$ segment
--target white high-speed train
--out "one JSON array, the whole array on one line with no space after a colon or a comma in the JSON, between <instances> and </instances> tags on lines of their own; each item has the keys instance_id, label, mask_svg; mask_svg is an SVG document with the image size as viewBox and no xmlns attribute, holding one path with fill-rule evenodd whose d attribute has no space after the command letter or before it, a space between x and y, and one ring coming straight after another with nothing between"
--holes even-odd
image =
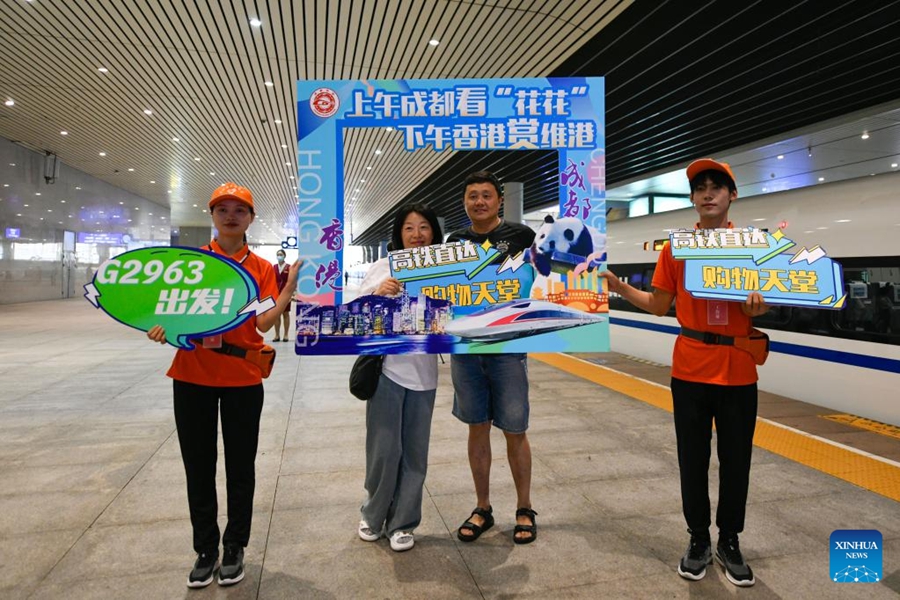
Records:
<instances>
[{"instance_id":1,"label":"white high-speed train","mask_svg":"<svg viewBox=\"0 0 900 600\"><path fill-rule=\"evenodd\" d=\"M775 306L766 315L754 319L754 325L771 335L771 353L766 364L759 368L759 389L879 421L900 426L900 172L897 172L736 200L728 213L735 226L753 226L774 231L786 223L783 232L801 248L819 245L842 265L848 296L845 309L838 311ZM697 219L693 208L608 223L609 270L636 287L649 291L658 251L652 250L654 241L668 238L669 229L691 228ZM673 309L662 319L637 310L619 297L610 298L611 350L669 365L678 328Z\"/></svg>"},{"instance_id":2,"label":"white high-speed train","mask_svg":"<svg viewBox=\"0 0 900 600\"><path fill-rule=\"evenodd\" d=\"M521 299L490 307L450 321L445 327L445 332L471 341L490 342L509 340L601 322L604 317L543 300Z\"/></svg>"}]
</instances>

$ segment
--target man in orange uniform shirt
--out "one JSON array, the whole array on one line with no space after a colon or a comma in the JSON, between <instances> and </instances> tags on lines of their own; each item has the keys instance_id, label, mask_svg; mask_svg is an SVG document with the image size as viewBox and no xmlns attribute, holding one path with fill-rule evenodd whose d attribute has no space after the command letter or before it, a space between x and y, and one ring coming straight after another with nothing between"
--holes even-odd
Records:
<instances>
[{"instance_id":1,"label":"man in orange uniform shirt","mask_svg":"<svg viewBox=\"0 0 900 600\"><path fill-rule=\"evenodd\" d=\"M715 557L723 565L727 579L741 588L755 584L753 572L744 560L739 547L738 534L743 531L758 399L756 363L750 353L734 346L734 338L747 336L752 328L751 318L765 313L767 308L761 294L750 293L744 303L695 299L684 288L684 262L675 260L668 242L660 253L652 282L653 292L641 291L622 281L610 271L604 272L610 292L617 293L636 307L659 316L666 315L674 299L677 319L682 328L674 347L671 383L684 515L691 535L690 544L678 567L678 574L689 580L701 580L712 560L708 475L713 419L716 423L720 478L716 523L719 533ZM729 165L708 158L692 162L687 169L693 207L700 214L696 229L718 229L735 227L728 219L729 206L738 196L734 176Z\"/></svg>"}]
</instances>

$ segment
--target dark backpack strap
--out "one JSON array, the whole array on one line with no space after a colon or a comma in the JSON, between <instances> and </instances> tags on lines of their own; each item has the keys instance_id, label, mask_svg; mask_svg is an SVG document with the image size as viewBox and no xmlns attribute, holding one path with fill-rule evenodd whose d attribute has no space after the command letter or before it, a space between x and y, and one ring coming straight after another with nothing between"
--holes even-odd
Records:
<instances>
[{"instance_id":1,"label":"dark backpack strap","mask_svg":"<svg viewBox=\"0 0 900 600\"><path fill-rule=\"evenodd\" d=\"M229 343L223 341L221 348L207 348L213 351L218 353L223 354L234 356L241 358L246 358L247 350L238 346L233 345Z\"/></svg>"},{"instance_id":2,"label":"dark backpack strap","mask_svg":"<svg viewBox=\"0 0 900 600\"><path fill-rule=\"evenodd\" d=\"M735 337L721 335L709 332L703 332L683 327L682 326L680 333L682 335L689 338L698 340L706 344L715 345L734 345Z\"/></svg>"}]
</instances>

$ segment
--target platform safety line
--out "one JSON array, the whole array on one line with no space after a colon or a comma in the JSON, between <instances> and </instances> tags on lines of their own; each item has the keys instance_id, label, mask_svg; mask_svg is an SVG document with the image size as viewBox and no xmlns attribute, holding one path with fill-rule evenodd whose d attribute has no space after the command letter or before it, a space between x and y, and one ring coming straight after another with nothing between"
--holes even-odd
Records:
<instances>
[{"instance_id":1,"label":"platform safety line","mask_svg":"<svg viewBox=\"0 0 900 600\"><path fill-rule=\"evenodd\" d=\"M896 501L900 503L900 463L881 457L766 419L758 417L754 440L754 445L819 471L843 480ZM672 413L671 391L669 387L605 367L580 358L558 353L532 353L535 359L566 372Z\"/></svg>"},{"instance_id":2,"label":"platform safety line","mask_svg":"<svg viewBox=\"0 0 900 600\"><path fill-rule=\"evenodd\" d=\"M849 414L831 414L829 415L819 415L820 418L848 425L855 428L864 430L900 440L900 427Z\"/></svg>"},{"instance_id":3,"label":"platform safety line","mask_svg":"<svg viewBox=\"0 0 900 600\"><path fill-rule=\"evenodd\" d=\"M794 434L814 439L822 443L834 446L843 450L874 460L882 462L888 465L900 469L900 462L896 461L864 451L860 449L851 447L829 439L825 438L770 420L758 417L758 421L766 422L773 426L782 428Z\"/></svg>"}]
</instances>

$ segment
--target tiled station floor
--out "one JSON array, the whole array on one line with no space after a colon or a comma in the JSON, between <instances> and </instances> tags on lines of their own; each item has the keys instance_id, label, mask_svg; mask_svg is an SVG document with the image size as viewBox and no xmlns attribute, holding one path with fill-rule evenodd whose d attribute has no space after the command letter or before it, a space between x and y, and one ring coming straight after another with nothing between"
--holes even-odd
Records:
<instances>
[{"instance_id":1,"label":"tiled station floor","mask_svg":"<svg viewBox=\"0 0 900 600\"><path fill-rule=\"evenodd\" d=\"M580 372L572 373L535 356L529 362L532 400L533 495L540 535L534 545L515 546L511 537L516 505L502 434L493 433L492 498L498 525L473 544L458 543L453 532L475 505L466 452L466 427L453 419L449 364L441 365L422 521L413 551L392 553L386 540L365 544L355 534L363 494L365 406L346 391L352 357L298 358L285 342L266 390L259 451L253 534L246 556L247 578L235 587L188 590L184 583L193 560L184 479L172 412L171 381L164 376L174 350L147 342L142 333L122 327L80 299L0 306L0 588L0 598L14 598L508 598L896 598L900 589L900 502L762 447L755 448L746 532L740 543L757 576L756 587L737 590L715 566L700 583L684 581L674 569L688 542L681 513L674 433L670 413L640 398L643 391L667 382L666 369L613 354L588 356ZM835 529L878 529L884 536L884 578L877 584L835 584L829 573L829 536ZM852 436L856 429L837 430L824 424L815 435L838 435L846 446L862 446L890 461L883 477L899 478L900 440ZM797 428L819 423L816 410L764 395L759 416ZM642 378L623 392L584 377L594 363ZM224 476L220 458L220 504L224 526ZM717 490L714 457L709 486Z\"/></svg>"}]
</instances>

